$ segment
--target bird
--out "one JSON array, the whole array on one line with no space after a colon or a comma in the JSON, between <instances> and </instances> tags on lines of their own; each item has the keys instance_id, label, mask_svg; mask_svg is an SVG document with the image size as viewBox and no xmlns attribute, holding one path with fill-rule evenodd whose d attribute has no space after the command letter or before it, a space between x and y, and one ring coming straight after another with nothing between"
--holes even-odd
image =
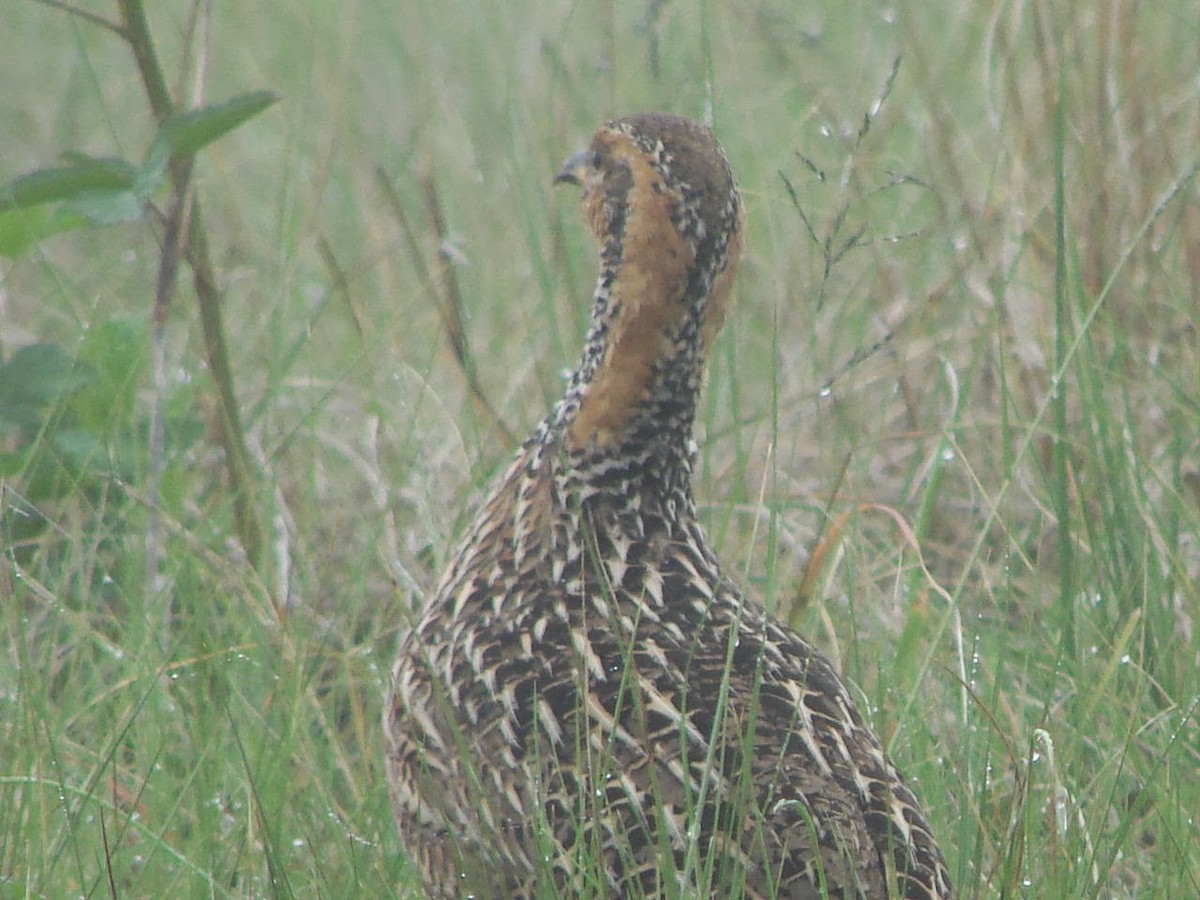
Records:
<instances>
[{"instance_id":1,"label":"bird","mask_svg":"<svg viewBox=\"0 0 1200 900\"><path fill-rule=\"evenodd\" d=\"M599 263L584 346L563 394L494 483L439 582L400 635L384 708L385 764L391 806L406 853L429 897L725 897L950 898L953 893L946 863L922 807L883 749L830 660L726 577L698 519L691 478L697 453L692 430L708 355L729 309L743 238L743 204L726 156L711 130L687 117L647 112L609 121L559 171L554 182L580 187L583 216L598 245Z\"/></svg>"}]
</instances>

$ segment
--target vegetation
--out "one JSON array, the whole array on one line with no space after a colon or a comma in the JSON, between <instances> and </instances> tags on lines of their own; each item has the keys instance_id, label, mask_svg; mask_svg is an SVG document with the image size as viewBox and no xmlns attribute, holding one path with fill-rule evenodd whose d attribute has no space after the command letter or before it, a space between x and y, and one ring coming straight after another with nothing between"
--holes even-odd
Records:
<instances>
[{"instance_id":1,"label":"vegetation","mask_svg":"<svg viewBox=\"0 0 1200 900\"><path fill-rule=\"evenodd\" d=\"M144 30L141 2L18 0L0 10L0 304L0 896L405 896L416 892L390 817L381 769L380 702L397 632L438 575L479 490L557 395L580 344L595 258L571 193L550 187L557 166L606 117L653 107L712 119L747 196L749 231L736 314L718 344L701 423L699 496L710 531L730 569L836 658L927 806L963 897L1179 897L1200 895L1200 636L1200 193L1200 10L1195 3L900 5L817 3L511 3L153 4Z\"/></svg>"}]
</instances>

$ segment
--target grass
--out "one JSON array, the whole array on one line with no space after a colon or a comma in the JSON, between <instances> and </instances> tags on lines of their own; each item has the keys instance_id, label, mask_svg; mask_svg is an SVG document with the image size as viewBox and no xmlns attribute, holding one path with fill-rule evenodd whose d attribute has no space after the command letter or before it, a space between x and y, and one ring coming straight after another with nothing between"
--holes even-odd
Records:
<instances>
[{"instance_id":1,"label":"grass","mask_svg":"<svg viewBox=\"0 0 1200 900\"><path fill-rule=\"evenodd\" d=\"M378 719L383 682L404 610L432 585L480 487L509 455L445 341L450 299L460 297L466 360L505 426L520 436L555 398L580 343L594 261L571 194L550 189L555 168L605 117L648 107L713 117L748 201L749 233L736 314L718 344L703 408L699 496L710 532L730 570L832 654L926 804L963 897L1176 897L1200 894L1198 678L1200 583L1197 135L1200 131L1200 14L1193 4L958 4L948 9L807 4L406 4L215 4L205 52L183 59L187 4L154 4L150 23L172 85L190 85L201 58L207 99L267 87L284 101L201 156L196 181L224 294L234 375L270 532L271 564L259 575L238 549L192 298L182 287L167 325L166 454L159 502L147 495L150 378L145 360L157 254L155 227L136 225L61 235L0 266L0 363L30 344L56 345L86 383L48 389L32 427L1 432L0 539L0 896L405 896L415 891L384 796ZM52 161L64 150L135 154L154 129L125 47L112 35L37 2L12 2L0 14L0 82L21 86L0 100L0 182ZM145 542L157 529L165 552L156 563Z\"/></svg>"}]
</instances>

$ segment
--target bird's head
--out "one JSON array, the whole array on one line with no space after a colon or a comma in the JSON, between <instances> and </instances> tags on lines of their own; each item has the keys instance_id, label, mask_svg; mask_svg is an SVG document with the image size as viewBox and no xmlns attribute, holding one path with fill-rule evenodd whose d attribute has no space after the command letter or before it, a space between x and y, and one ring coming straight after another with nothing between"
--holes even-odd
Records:
<instances>
[{"instance_id":1,"label":"bird's head","mask_svg":"<svg viewBox=\"0 0 1200 900\"><path fill-rule=\"evenodd\" d=\"M688 118L650 112L610 121L596 132L588 148L570 157L554 181L580 185L585 219L600 245L601 271L596 285L588 343L577 378L580 396L570 431L575 446L613 443L637 418L637 413L677 398L658 396L668 391L694 393L708 350L726 315L741 244L742 205L727 161L712 132ZM690 431L690 406L686 426Z\"/></svg>"}]
</instances>

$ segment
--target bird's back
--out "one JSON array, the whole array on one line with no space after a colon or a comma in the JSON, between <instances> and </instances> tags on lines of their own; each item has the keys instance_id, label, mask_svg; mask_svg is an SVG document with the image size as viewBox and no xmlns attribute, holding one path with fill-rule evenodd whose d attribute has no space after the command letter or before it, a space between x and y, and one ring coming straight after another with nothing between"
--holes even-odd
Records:
<instances>
[{"instance_id":1,"label":"bird's back","mask_svg":"<svg viewBox=\"0 0 1200 900\"><path fill-rule=\"evenodd\" d=\"M690 510L632 510L592 503L570 512L557 501L553 473L531 472L528 449L487 503L449 576L404 642L394 677L389 770L401 833L409 837L427 882L439 896L532 896L537 883L590 896L693 896L706 886L717 897L740 885L741 896L946 897L944 865L919 806L861 718L844 685L826 659L724 579Z\"/></svg>"}]
</instances>

